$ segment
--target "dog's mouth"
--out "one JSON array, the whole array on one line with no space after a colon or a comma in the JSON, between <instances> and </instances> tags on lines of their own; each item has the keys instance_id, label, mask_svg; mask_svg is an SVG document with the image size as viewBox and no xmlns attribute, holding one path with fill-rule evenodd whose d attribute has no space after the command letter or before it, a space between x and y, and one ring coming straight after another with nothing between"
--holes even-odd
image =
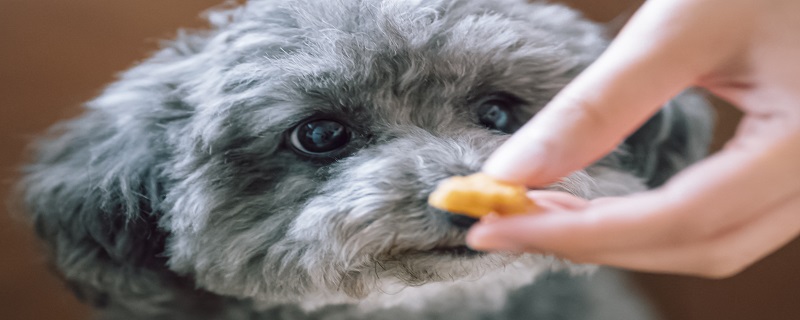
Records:
<instances>
[{"instance_id":1,"label":"dog's mouth","mask_svg":"<svg viewBox=\"0 0 800 320\"><path fill-rule=\"evenodd\" d=\"M465 245L449 247L442 247L434 248L426 252L438 255L454 256L463 257L474 257L484 255L487 253L472 249Z\"/></svg>"}]
</instances>

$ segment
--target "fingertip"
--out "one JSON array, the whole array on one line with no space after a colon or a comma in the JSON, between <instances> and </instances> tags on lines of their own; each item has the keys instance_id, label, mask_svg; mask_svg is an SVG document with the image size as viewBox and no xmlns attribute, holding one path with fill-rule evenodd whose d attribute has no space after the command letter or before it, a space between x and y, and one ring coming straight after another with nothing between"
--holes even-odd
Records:
<instances>
[{"instance_id":1,"label":"fingertip","mask_svg":"<svg viewBox=\"0 0 800 320\"><path fill-rule=\"evenodd\" d=\"M545 210L552 211L572 211L581 210L587 208L589 204L588 200L579 197L566 192L546 190L532 190L527 193L527 196L535 202L540 207Z\"/></svg>"},{"instance_id":2,"label":"fingertip","mask_svg":"<svg viewBox=\"0 0 800 320\"><path fill-rule=\"evenodd\" d=\"M468 247L480 251L496 251L536 253L541 251L532 246L526 239L527 230L519 229L519 224L524 223L526 219L533 217L533 215L521 215L523 216L499 217L495 219L483 219L472 227L467 234L465 239Z\"/></svg>"},{"instance_id":3,"label":"fingertip","mask_svg":"<svg viewBox=\"0 0 800 320\"><path fill-rule=\"evenodd\" d=\"M485 228L482 223L478 223L471 227L467 234L465 239L467 246L473 249L478 250L485 250L486 248L484 239L485 240L487 236L487 232Z\"/></svg>"},{"instance_id":4,"label":"fingertip","mask_svg":"<svg viewBox=\"0 0 800 320\"><path fill-rule=\"evenodd\" d=\"M484 164L481 171L496 179L503 181L517 184L530 185L538 174L541 164L538 160L543 158L544 154L542 148L535 145L528 145L520 146L513 137L494 152Z\"/></svg>"},{"instance_id":5,"label":"fingertip","mask_svg":"<svg viewBox=\"0 0 800 320\"><path fill-rule=\"evenodd\" d=\"M496 251L500 250L517 251L521 251L518 245L511 240L504 236L502 232L497 228L495 223L487 223L482 221L471 228L466 237L466 242L469 247L475 250L484 251Z\"/></svg>"}]
</instances>

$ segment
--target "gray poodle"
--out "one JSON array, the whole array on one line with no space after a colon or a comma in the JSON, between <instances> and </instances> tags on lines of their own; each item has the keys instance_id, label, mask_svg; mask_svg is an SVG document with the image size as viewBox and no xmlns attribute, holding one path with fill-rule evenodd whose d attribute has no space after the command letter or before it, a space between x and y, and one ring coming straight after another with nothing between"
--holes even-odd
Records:
<instances>
[{"instance_id":1,"label":"gray poodle","mask_svg":"<svg viewBox=\"0 0 800 320\"><path fill-rule=\"evenodd\" d=\"M475 220L430 208L425 200L439 181L449 176L474 173L490 154L605 48L602 30L566 7L518 0L252 0L238 7L210 12L211 31L182 34L150 58L126 72L87 106L84 116L59 124L36 147L20 188L27 211L58 272L80 298L94 306L101 319L639 319L648 317L645 303L627 290L618 274L601 271L591 278L581 274L593 270L543 255L476 252L465 246L464 235ZM702 98L685 93L670 102L611 155L549 187L587 198L627 194L658 186L678 170L703 156L710 138L711 117Z\"/></svg>"}]
</instances>

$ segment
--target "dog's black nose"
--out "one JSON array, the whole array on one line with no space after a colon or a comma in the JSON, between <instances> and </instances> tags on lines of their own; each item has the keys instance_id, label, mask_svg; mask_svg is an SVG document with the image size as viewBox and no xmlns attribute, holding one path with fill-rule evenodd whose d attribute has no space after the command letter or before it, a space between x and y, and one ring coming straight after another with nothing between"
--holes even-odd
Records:
<instances>
[{"instance_id":1,"label":"dog's black nose","mask_svg":"<svg viewBox=\"0 0 800 320\"><path fill-rule=\"evenodd\" d=\"M449 213L449 219L451 223L455 226L460 228L467 229L480 220L478 219L464 215Z\"/></svg>"}]
</instances>

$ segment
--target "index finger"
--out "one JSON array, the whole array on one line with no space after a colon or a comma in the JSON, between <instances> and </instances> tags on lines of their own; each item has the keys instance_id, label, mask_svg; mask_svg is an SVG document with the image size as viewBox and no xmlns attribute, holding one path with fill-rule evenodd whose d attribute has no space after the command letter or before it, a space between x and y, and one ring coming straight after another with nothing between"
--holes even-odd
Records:
<instances>
[{"instance_id":1,"label":"index finger","mask_svg":"<svg viewBox=\"0 0 800 320\"><path fill-rule=\"evenodd\" d=\"M750 1L704 0L682 1L647 1L603 55L557 95L538 115L519 130L489 158L483 167L483 171L499 179L533 186L546 184L592 163L611 151L659 109L664 103L697 80L739 54L749 24L744 21Z\"/></svg>"}]
</instances>

